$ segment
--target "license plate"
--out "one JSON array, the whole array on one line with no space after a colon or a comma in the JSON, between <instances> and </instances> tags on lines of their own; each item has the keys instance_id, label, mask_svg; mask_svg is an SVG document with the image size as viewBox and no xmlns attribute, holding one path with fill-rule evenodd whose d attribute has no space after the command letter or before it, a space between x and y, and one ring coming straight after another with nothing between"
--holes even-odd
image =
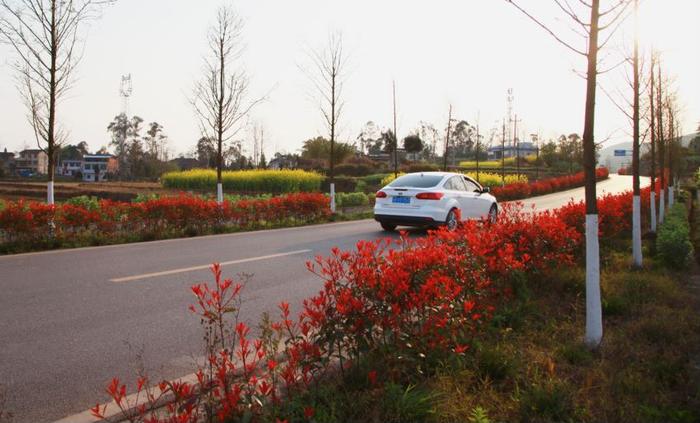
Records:
<instances>
[{"instance_id":1,"label":"license plate","mask_svg":"<svg viewBox=\"0 0 700 423\"><path fill-rule=\"evenodd\" d=\"M393 197L392 199L392 203L399 204L410 204L410 197Z\"/></svg>"}]
</instances>

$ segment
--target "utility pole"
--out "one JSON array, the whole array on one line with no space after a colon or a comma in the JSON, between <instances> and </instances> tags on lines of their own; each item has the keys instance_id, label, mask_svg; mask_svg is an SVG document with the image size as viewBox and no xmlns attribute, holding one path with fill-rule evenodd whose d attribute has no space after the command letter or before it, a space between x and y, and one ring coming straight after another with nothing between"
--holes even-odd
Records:
<instances>
[{"instance_id":1,"label":"utility pole","mask_svg":"<svg viewBox=\"0 0 700 423\"><path fill-rule=\"evenodd\" d=\"M477 124L476 145L476 177L478 183L480 179L479 159L480 147L479 115L478 113L477 116Z\"/></svg>"},{"instance_id":2,"label":"utility pole","mask_svg":"<svg viewBox=\"0 0 700 423\"><path fill-rule=\"evenodd\" d=\"M519 138L517 135L517 126L519 121L517 117L516 113L513 121L514 123L514 128L513 139L515 146L515 158L517 173L517 180L520 181L520 165L519 142Z\"/></svg>"},{"instance_id":3,"label":"utility pole","mask_svg":"<svg viewBox=\"0 0 700 423\"><path fill-rule=\"evenodd\" d=\"M502 176L502 186L505 186L505 148L506 132L505 117L503 120L502 131L502 135L501 144L502 148L501 152Z\"/></svg>"},{"instance_id":4,"label":"utility pole","mask_svg":"<svg viewBox=\"0 0 700 423\"><path fill-rule=\"evenodd\" d=\"M535 179L538 180L539 178L539 130L537 134L531 134L531 138L536 150L536 158L535 167L536 175Z\"/></svg>"},{"instance_id":5,"label":"utility pole","mask_svg":"<svg viewBox=\"0 0 700 423\"><path fill-rule=\"evenodd\" d=\"M449 149L450 137L451 130L452 114L452 106L450 103L448 117L448 122L446 138L443 161L443 171L447 171L447 165Z\"/></svg>"},{"instance_id":6,"label":"utility pole","mask_svg":"<svg viewBox=\"0 0 700 423\"><path fill-rule=\"evenodd\" d=\"M396 96L395 81L392 81L393 99L393 118L394 140L394 175L396 179L398 176L398 140L396 118Z\"/></svg>"}]
</instances>

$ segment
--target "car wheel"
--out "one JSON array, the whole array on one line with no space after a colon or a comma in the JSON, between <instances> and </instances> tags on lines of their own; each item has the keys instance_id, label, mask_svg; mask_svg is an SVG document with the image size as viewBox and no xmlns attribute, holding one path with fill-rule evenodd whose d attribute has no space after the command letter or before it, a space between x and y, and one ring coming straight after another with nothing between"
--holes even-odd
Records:
<instances>
[{"instance_id":1,"label":"car wheel","mask_svg":"<svg viewBox=\"0 0 700 423\"><path fill-rule=\"evenodd\" d=\"M381 225L382 229L386 231L391 232L395 230L397 226L397 225L389 223L386 223L382 222Z\"/></svg>"},{"instance_id":2,"label":"car wheel","mask_svg":"<svg viewBox=\"0 0 700 423\"><path fill-rule=\"evenodd\" d=\"M490 209L488 215L488 219L489 223L493 224L497 222L498 216L498 208L496 204L493 204Z\"/></svg>"},{"instance_id":3,"label":"car wheel","mask_svg":"<svg viewBox=\"0 0 700 423\"><path fill-rule=\"evenodd\" d=\"M457 214L453 208L452 210L450 210L448 214L445 222L446 226L449 231L452 231L456 229L458 225Z\"/></svg>"}]
</instances>

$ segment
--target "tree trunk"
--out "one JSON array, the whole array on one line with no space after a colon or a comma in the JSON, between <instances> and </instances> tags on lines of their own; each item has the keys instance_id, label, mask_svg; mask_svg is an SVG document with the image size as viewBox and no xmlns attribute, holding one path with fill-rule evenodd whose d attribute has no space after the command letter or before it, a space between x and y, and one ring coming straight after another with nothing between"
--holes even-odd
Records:
<instances>
[{"instance_id":1,"label":"tree trunk","mask_svg":"<svg viewBox=\"0 0 700 423\"><path fill-rule=\"evenodd\" d=\"M659 183L660 187L659 210L659 216L658 223L660 224L664 222L665 214L665 195L666 191L665 182L665 136L663 130L663 96L662 83L661 66L660 61L657 63L658 69L658 79L657 102L658 128L657 128L659 136L657 139L659 146Z\"/></svg>"},{"instance_id":2,"label":"tree trunk","mask_svg":"<svg viewBox=\"0 0 700 423\"><path fill-rule=\"evenodd\" d=\"M675 120L675 116L671 109L671 107L669 104L669 127L668 154L668 170L669 168L668 177L668 182L669 186L668 193L668 207L671 208L674 203L674 176L673 159L673 155L675 140L675 126L676 122Z\"/></svg>"},{"instance_id":3,"label":"tree trunk","mask_svg":"<svg viewBox=\"0 0 700 423\"><path fill-rule=\"evenodd\" d=\"M335 130L336 121L335 117L336 101L336 79L335 68L331 77L331 111L330 128L331 132L330 147L330 161L329 178L331 183L334 183L334 164Z\"/></svg>"},{"instance_id":4,"label":"tree trunk","mask_svg":"<svg viewBox=\"0 0 700 423\"><path fill-rule=\"evenodd\" d=\"M651 233L656 233L657 226L656 205L656 126L655 117L654 91L655 87L654 83L654 54L652 50L651 66L650 87L650 128L651 138L650 142L651 152L651 167L650 171L651 181L650 205L651 229Z\"/></svg>"},{"instance_id":5,"label":"tree trunk","mask_svg":"<svg viewBox=\"0 0 700 423\"><path fill-rule=\"evenodd\" d=\"M633 204L633 227L632 231L633 257L633 266L637 268L641 268L643 259L642 254L641 231L641 212L639 162L640 147L639 142L640 135L639 88L640 84L639 79L639 63L638 32L638 0L635 0L635 35L633 65L633 89L634 93L633 104Z\"/></svg>"},{"instance_id":6,"label":"tree trunk","mask_svg":"<svg viewBox=\"0 0 700 423\"><path fill-rule=\"evenodd\" d=\"M58 47L57 41L56 14L56 0L52 0L51 5L51 57L49 89L49 112L47 142L48 166L47 203L53 206L54 202L55 160L55 135L56 113L56 93L57 87L56 74Z\"/></svg>"},{"instance_id":7,"label":"tree trunk","mask_svg":"<svg viewBox=\"0 0 700 423\"><path fill-rule=\"evenodd\" d=\"M603 334L602 321L602 313L600 293L600 278L598 220L596 185L596 165L594 135L595 121L595 110L597 78L599 15L600 0L591 0L590 34L587 58L588 64L585 115L583 138L585 185L586 219L586 325L585 342L591 348L596 348L601 344Z\"/></svg>"},{"instance_id":8,"label":"tree trunk","mask_svg":"<svg viewBox=\"0 0 700 423\"><path fill-rule=\"evenodd\" d=\"M218 112L217 145L217 201L219 205L223 204L223 189L222 178L223 156L223 128L225 92L226 87L225 84L225 54L224 37L220 36L219 53L220 64L219 85L219 97Z\"/></svg>"}]
</instances>

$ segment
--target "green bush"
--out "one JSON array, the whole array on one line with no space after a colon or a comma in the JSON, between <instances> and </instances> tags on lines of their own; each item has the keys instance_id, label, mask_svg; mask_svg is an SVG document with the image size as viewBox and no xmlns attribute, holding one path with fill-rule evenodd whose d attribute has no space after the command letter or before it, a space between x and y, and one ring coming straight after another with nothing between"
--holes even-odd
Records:
<instances>
[{"instance_id":1,"label":"green bush","mask_svg":"<svg viewBox=\"0 0 700 423\"><path fill-rule=\"evenodd\" d=\"M343 192L355 192L357 184L357 179L352 177L347 177L339 176L341 177L336 176L334 179L335 189L336 193ZM323 182L321 186L322 192L326 193L330 193L330 178L326 178Z\"/></svg>"},{"instance_id":2,"label":"green bush","mask_svg":"<svg viewBox=\"0 0 700 423\"><path fill-rule=\"evenodd\" d=\"M340 164L335 167L335 174L339 175L352 176L359 177L369 175L372 171L376 170L365 164L359 164L343 163L345 164Z\"/></svg>"},{"instance_id":3,"label":"green bush","mask_svg":"<svg viewBox=\"0 0 700 423\"><path fill-rule=\"evenodd\" d=\"M441 170L439 166L435 164L422 162L423 163L413 163L406 166L402 166L402 171L409 173L422 172L439 171Z\"/></svg>"},{"instance_id":4,"label":"green bush","mask_svg":"<svg viewBox=\"0 0 700 423\"><path fill-rule=\"evenodd\" d=\"M669 210L663 223L659 226L656 242L657 253L668 266L675 268L685 268L689 263L693 248L690 239L690 231L685 206L676 202Z\"/></svg>"},{"instance_id":5,"label":"green bush","mask_svg":"<svg viewBox=\"0 0 700 423\"><path fill-rule=\"evenodd\" d=\"M132 203L141 203L153 200L157 200L159 197L159 195L155 193L147 194L139 193L132 201Z\"/></svg>"},{"instance_id":6,"label":"green bush","mask_svg":"<svg viewBox=\"0 0 700 423\"><path fill-rule=\"evenodd\" d=\"M355 192L351 193L336 193L336 205L339 207L352 207L365 206L369 205L369 201L367 195L361 192Z\"/></svg>"},{"instance_id":7,"label":"green bush","mask_svg":"<svg viewBox=\"0 0 700 423\"><path fill-rule=\"evenodd\" d=\"M377 173L379 174L374 174L366 176L360 179L369 185L379 185L382 180L389 174L386 173Z\"/></svg>"},{"instance_id":8,"label":"green bush","mask_svg":"<svg viewBox=\"0 0 700 423\"><path fill-rule=\"evenodd\" d=\"M99 207L99 198L92 196L80 195L82 196L73 197L67 200L65 203L73 205L82 207L88 210L97 210Z\"/></svg>"}]
</instances>

